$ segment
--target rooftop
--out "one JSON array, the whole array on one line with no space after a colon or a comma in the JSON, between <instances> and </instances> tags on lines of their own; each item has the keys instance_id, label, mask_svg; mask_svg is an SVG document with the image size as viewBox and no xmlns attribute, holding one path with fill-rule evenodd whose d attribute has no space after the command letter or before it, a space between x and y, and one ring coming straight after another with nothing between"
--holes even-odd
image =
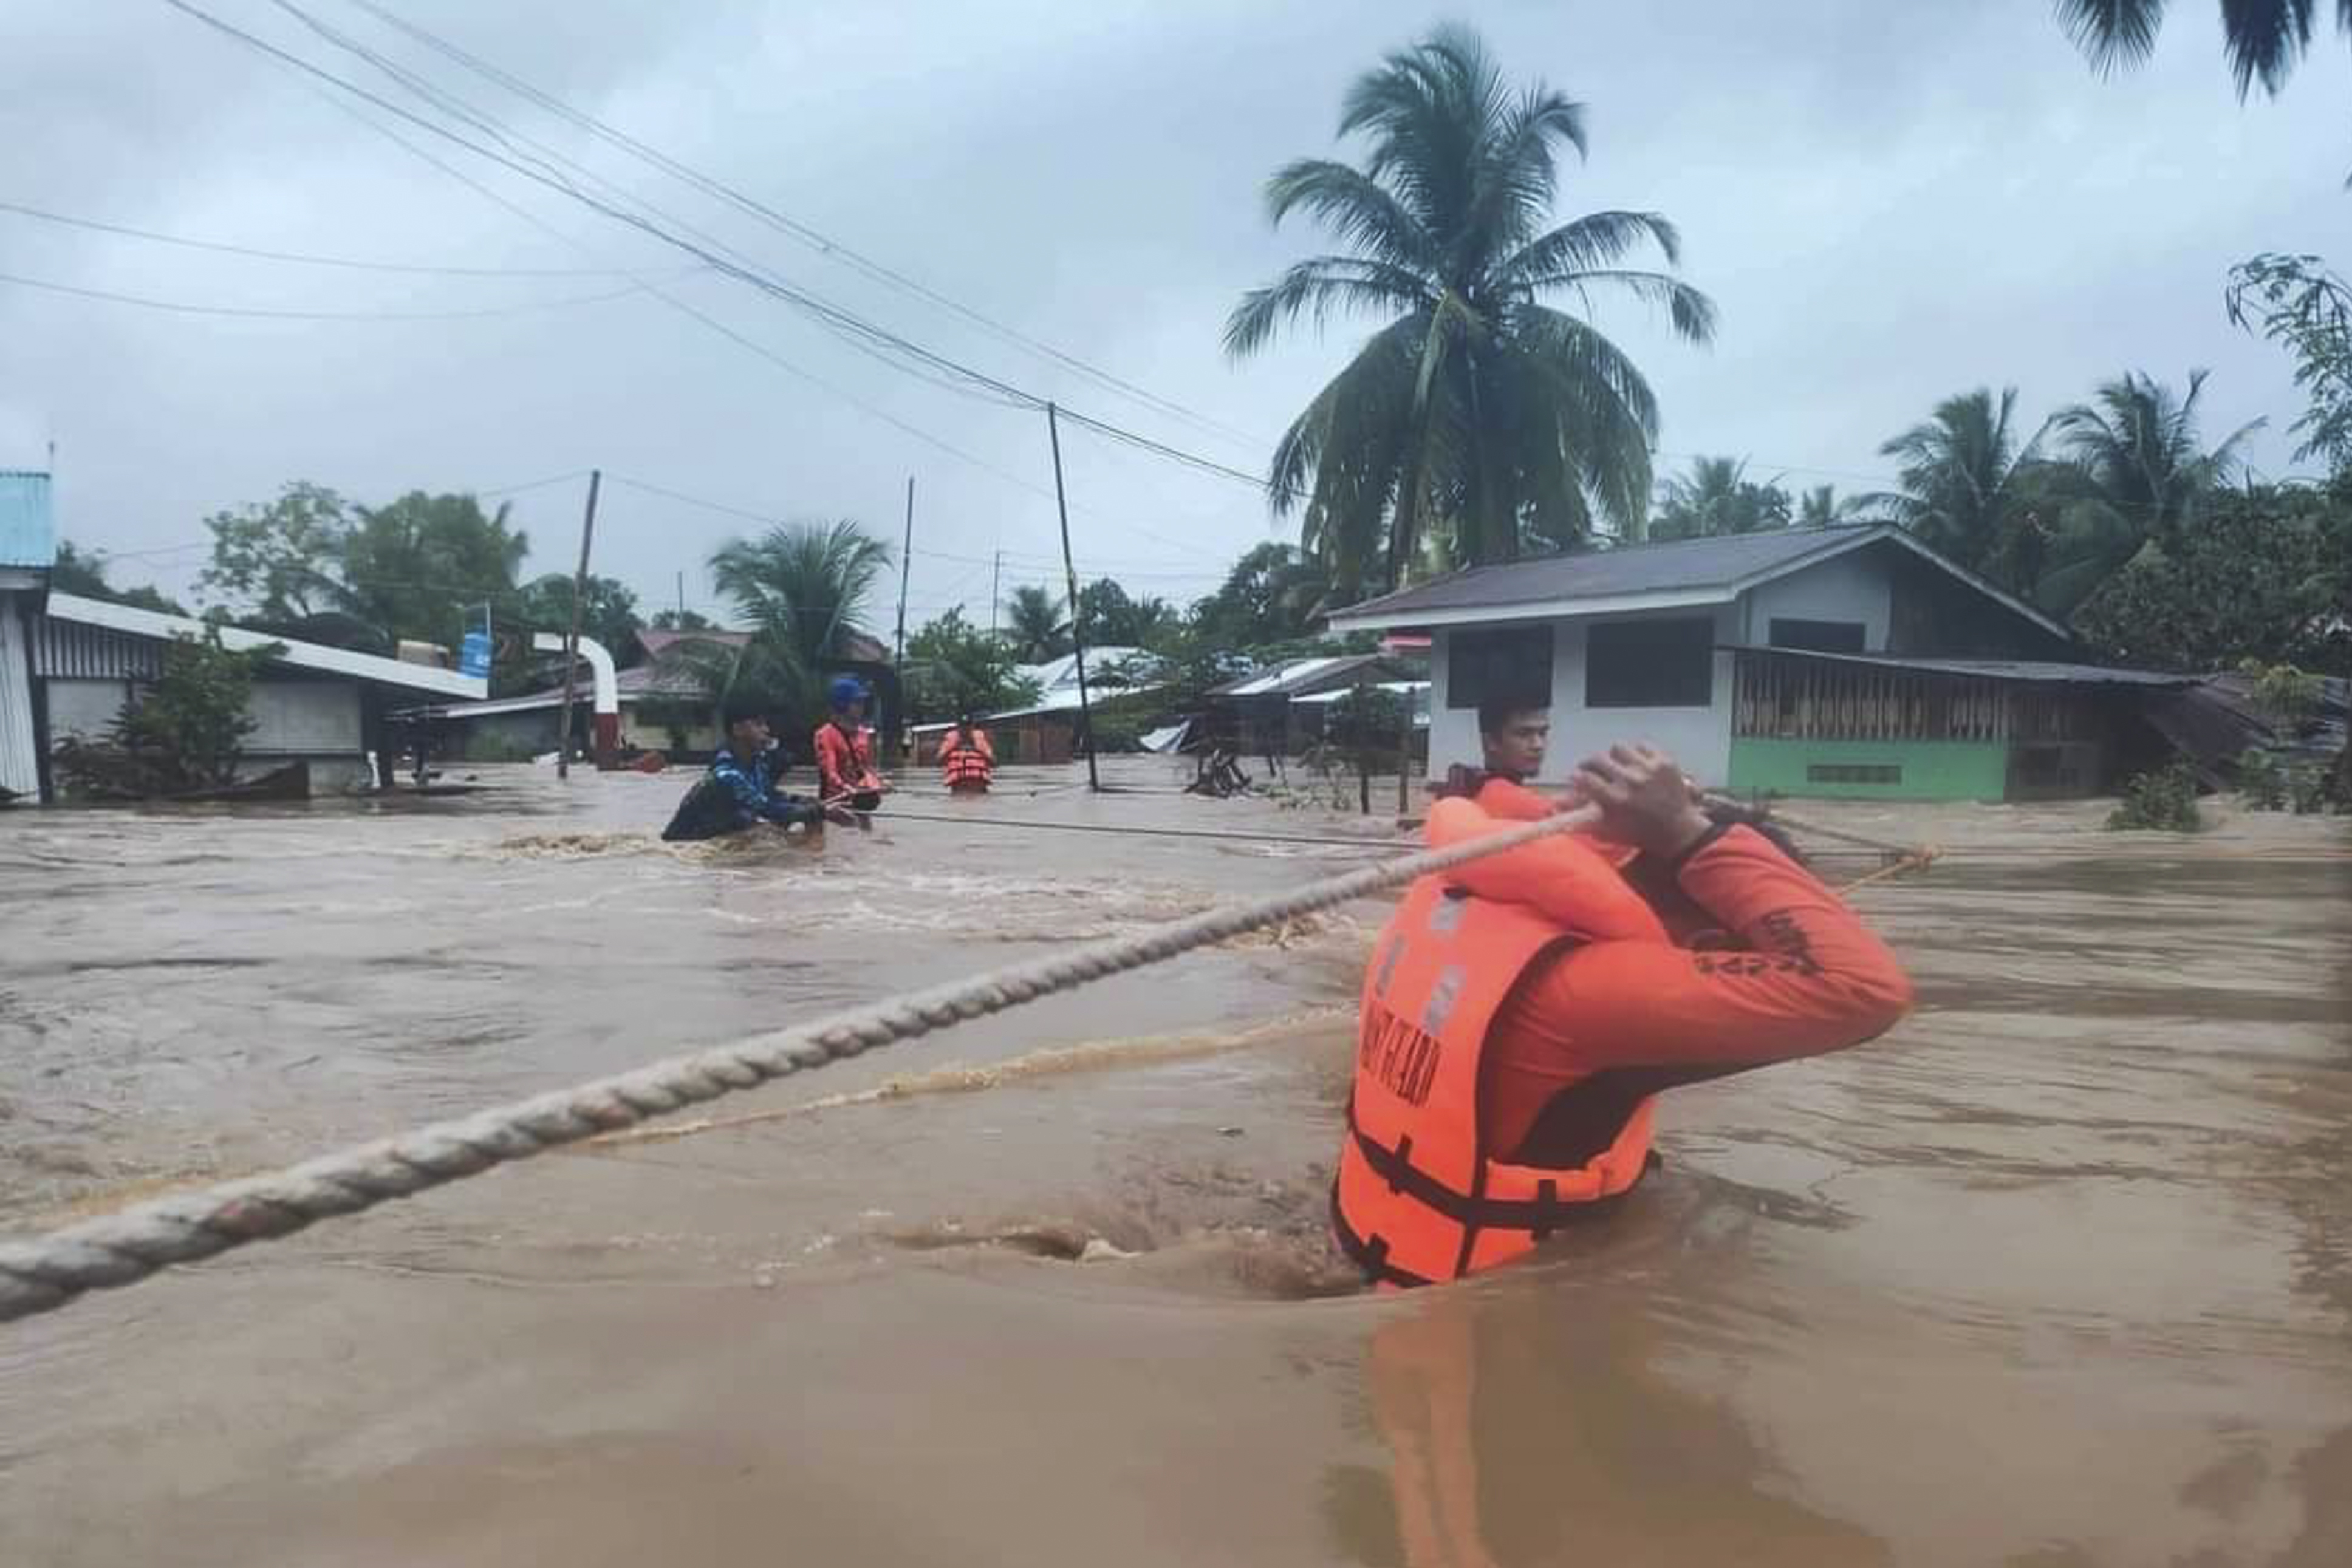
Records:
<instances>
[{"instance_id":1,"label":"rooftop","mask_svg":"<svg viewBox=\"0 0 2352 1568\"><path fill-rule=\"evenodd\" d=\"M2165 688L2183 688L2199 685L2200 676L2058 662L1993 659L1928 658L1896 655L1850 654L1801 650L1733 645L1732 651L1743 653L1765 653L1780 657L2019 683L2053 685L2134 685Z\"/></svg>"},{"instance_id":2,"label":"rooftop","mask_svg":"<svg viewBox=\"0 0 2352 1568\"><path fill-rule=\"evenodd\" d=\"M276 663L407 690L466 698L481 697L488 688L485 677L227 626L219 628L223 645L231 650L247 650L275 643L280 647ZM156 640L204 636L212 627L204 621L52 591L47 597L45 614L52 619Z\"/></svg>"}]
</instances>

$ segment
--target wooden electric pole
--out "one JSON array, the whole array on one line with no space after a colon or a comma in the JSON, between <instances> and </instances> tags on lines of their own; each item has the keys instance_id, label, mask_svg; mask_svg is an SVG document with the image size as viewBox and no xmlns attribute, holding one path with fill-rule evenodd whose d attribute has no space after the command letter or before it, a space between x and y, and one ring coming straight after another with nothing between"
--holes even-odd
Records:
<instances>
[{"instance_id":1,"label":"wooden electric pole","mask_svg":"<svg viewBox=\"0 0 2352 1568\"><path fill-rule=\"evenodd\" d=\"M583 517L579 564L573 585L571 623L565 644L561 722L557 764L559 779L568 779L568 766L572 742L579 641L581 637L593 528L601 482L601 471L592 469Z\"/></svg>"},{"instance_id":2,"label":"wooden electric pole","mask_svg":"<svg viewBox=\"0 0 2352 1568\"><path fill-rule=\"evenodd\" d=\"M894 652L894 673L903 664L906 635L906 615L908 575L911 559L911 536L916 477L910 475L907 483L904 537L902 548L900 592L898 598Z\"/></svg>"},{"instance_id":3,"label":"wooden electric pole","mask_svg":"<svg viewBox=\"0 0 2352 1568\"><path fill-rule=\"evenodd\" d=\"M1077 580L1072 556L1061 454L1059 449L1057 411L1051 401L1046 405L1069 610L1071 614L1074 654L1079 692L1080 722L1084 734L1089 788L1095 793L1100 789L1087 685L1083 626Z\"/></svg>"}]
</instances>

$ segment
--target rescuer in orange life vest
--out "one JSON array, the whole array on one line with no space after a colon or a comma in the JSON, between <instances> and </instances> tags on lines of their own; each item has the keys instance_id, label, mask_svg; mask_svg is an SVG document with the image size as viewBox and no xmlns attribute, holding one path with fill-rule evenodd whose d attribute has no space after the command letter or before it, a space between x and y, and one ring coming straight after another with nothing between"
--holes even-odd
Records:
<instances>
[{"instance_id":1,"label":"rescuer in orange life vest","mask_svg":"<svg viewBox=\"0 0 2352 1568\"><path fill-rule=\"evenodd\" d=\"M939 756L944 783L951 793L964 794L985 793L991 785L994 758L992 742L985 731L977 726L970 714L961 715L942 743Z\"/></svg>"},{"instance_id":2,"label":"rescuer in orange life vest","mask_svg":"<svg viewBox=\"0 0 2352 1568\"><path fill-rule=\"evenodd\" d=\"M1454 1279L1521 1256L1555 1229L1607 1210L1658 1163L1651 1151L1654 1098L1661 1090L1856 1045L1886 1030L1910 1009L1912 988L1893 954L1837 898L1754 824L1706 810L1674 760L1649 746L1619 745L1580 765L1569 793L1603 813L1595 832L1551 837L1415 882L1374 946L1361 996L1357 1061L1332 1207L1340 1244L1375 1281L1402 1286ZM1426 823L1433 848L1499 831L1558 805L1505 773L1535 774L1549 725L1540 709L1483 711L1490 775L1450 783Z\"/></svg>"},{"instance_id":3,"label":"rescuer in orange life vest","mask_svg":"<svg viewBox=\"0 0 2352 1568\"><path fill-rule=\"evenodd\" d=\"M852 676L836 677L829 688L830 716L814 731L813 743L820 780L820 797L828 803L844 803L858 812L870 812L879 806L882 793L887 787L876 771L872 734L864 725L866 689Z\"/></svg>"}]
</instances>

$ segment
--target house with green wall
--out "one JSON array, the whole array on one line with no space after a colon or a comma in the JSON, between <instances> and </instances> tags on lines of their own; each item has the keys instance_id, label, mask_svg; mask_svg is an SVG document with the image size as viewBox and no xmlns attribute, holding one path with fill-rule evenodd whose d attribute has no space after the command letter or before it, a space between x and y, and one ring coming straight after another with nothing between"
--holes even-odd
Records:
<instances>
[{"instance_id":1,"label":"house with green wall","mask_svg":"<svg viewBox=\"0 0 2352 1568\"><path fill-rule=\"evenodd\" d=\"M1430 776L1481 760L1476 711L1491 701L1549 707L1553 729L1545 775L1562 781L1581 757L1617 740L1644 740L1671 752L1701 784L1738 793L1927 800L1993 800L2095 793L2168 750L2144 715L2149 699L2195 685L2192 677L2105 667L2088 661L2062 623L1889 525L1767 531L1598 549L1470 569L1351 607L1330 617L1333 632L1423 632L1431 638Z\"/></svg>"}]
</instances>

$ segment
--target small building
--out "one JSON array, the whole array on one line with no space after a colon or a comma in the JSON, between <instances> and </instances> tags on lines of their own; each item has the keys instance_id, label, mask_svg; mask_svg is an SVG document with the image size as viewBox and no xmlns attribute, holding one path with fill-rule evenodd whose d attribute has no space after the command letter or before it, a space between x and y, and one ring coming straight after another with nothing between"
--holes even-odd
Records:
<instances>
[{"instance_id":1,"label":"small building","mask_svg":"<svg viewBox=\"0 0 2352 1568\"><path fill-rule=\"evenodd\" d=\"M1618 739L1642 739L1666 748L1701 784L1739 791L1891 799L1987 800L2096 792L2168 751L2144 715L2150 697L2195 685L2191 677L2105 668L2085 658L2063 624L1889 525L1765 532L1642 545L1470 569L1333 614L1332 630L1427 633L1432 643L1431 775L1480 761L1479 706L1503 700L1549 708L1553 731L1545 777L1560 780L1589 752Z\"/></svg>"},{"instance_id":2,"label":"small building","mask_svg":"<svg viewBox=\"0 0 2352 1568\"><path fill-rule=\"evenodd\" d=\"M60 741L103 737L141 685L161 674L163 653L174 638L202 638L213 630L205 622L51 591L47 584L56 549L47 475L0 472L0 786L16 795L54 799L49 758ZM436 665L396 660L225 626L221 642L232 650L277 645L256 682L247 711L256 726L242 747L241 776L307 761L314 789L364 789L376 779L373 756L383 747L383 716L422 696L480 696L487 681Z\"/></svg>"},{"instance_id":3,"label":"small building","mask_svg":"<svg viewBox=\"0 0 2352 1568\"><path fill-rule=\"evenodd\" d=\"M1417 716L1425 710L1428 682L1412 679L1412 667L1389 653L1365 653L1315 656L1291 660L1218 685L1206 694L1208 710L1200 729L1238 754L1273 758L1296 756L1330 737L1333 711L1352 693L1362 687L1382 690L1412 705ZM1397 737L1381 737L1382 747L1393 752Z\"/></svg>"}]
</instances>

